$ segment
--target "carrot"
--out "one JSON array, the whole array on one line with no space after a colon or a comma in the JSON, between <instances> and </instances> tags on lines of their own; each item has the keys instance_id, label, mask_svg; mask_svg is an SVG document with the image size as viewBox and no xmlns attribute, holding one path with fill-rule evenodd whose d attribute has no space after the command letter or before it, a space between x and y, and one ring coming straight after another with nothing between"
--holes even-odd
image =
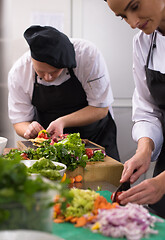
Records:
<instances>
[{"instance_id":1,"label":"carrot","mask_svg":"<svg viewBox=\"0 0 165 240\"><path fill-rule=\"evenodd\" d=\"M79 217L74 217L69 221L72 223L76 223L78 218Z\"/></svg>"},{"instance_id":2,"label":"carrot","mask_svg":"<svg viewBox=\"0 0 165 240\"><path fill-rule=\"evenodd\" d=\"M99 214L98 213L98 210L97 209L93 209L92 213L95 215Z\"/></svg>"},{"instance_id":3,"label":"carrot","mask_svg":"<svg viewBox=\"0 0 165 240\"><path fill-rule=\"evenodd\" d=\"M73 226L77 227L81 227L86 225L87 221L87 220L83 215L81 218L80 216L77 220L76 224Z\"/></svg>"},{"instance_id":4,"label":"carrot","mask_svg":"<svg viewBox=\"0 0 165 240\"><path fill-rule=\"evenodd\" d=\"M89 222L90 222L96 219L98 217L96 215L92 215L88 217L87 220Z\"/></svg>"},{"instance_id":5,"label":"carrot","mask_svg":"<svg viewBox=\"0 0 165 240\"><path fill-rule=\"evenodd\" d=\"M71 220L73 217L74 216L69 216L65 218L65 221L71 221Z\"/></svg>"},{"instance_id":6,"label":"carrot","mask_svg":"<svg viewBox=\"0 0 165 240\"><path fill-rule=\"evenodd\" d=\"M81 189L83 185L82 184L81 182L75 182L74 185L75 187Z\"/></svg>"},{"instance_id":7,"label":"carrot","mask_svg":"<svg viewBox=\"0 0 165 240\"><path fill-rule=\"evenodd\" d=\"M81 182L83 178L82 177L81 175L77 175L76 177L75 175L75 182Z\"/></svg>"},{"instance_id":8,"label":"carrot","mask_svg":"<svg viewBox=\"0 0 165 240\"><path fill-rule=\"evenodd\" d=\"M75 178L73 177L68 178L70 179L70 183L74 183L75 182Z\"/></svg>"},{"instance_id":9,"label":"carrot","mask_svg":"<svg viewBox=\"0 0 165 240\"><path fill-rule=\"evenodd\" d=\"M53 220L55 221L53 222L58 223L62 223L66 220L63 219L57 218Z\"/></svg>"},{"instance_id":10,"label":"carrot","mask_svg":"<svg viewBox=\"0 0 165 240\"><path fill-rule=\"evenodd\" d=\"M114 208L115 208L119 206L120 205L116 202L115 202L111 204L113 209Z\"/></svg>"},{"instance_id":11,"label":"carrot","mask_svg":"<svg viewBox=\"0 0 165 240\"><path fill-rule=\"evenodd\" d=\"M61 204L60 203L56 203L54 206L54 210L57 215L61 213Z\"/></svg>"}]
</instances>

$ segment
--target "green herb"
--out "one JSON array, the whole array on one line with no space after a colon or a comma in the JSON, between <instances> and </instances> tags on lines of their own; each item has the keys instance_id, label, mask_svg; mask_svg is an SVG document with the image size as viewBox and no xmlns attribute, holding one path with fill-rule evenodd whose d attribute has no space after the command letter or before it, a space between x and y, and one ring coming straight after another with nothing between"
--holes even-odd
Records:
<instances>
[{"instance_id":1,"label":"green herb","mask_svg":"<svg viewBox=\"0 0 165 240\"><path fill-rule=\"evenodd\" d=\"M86 163L90 161L104 161L104 155L101 150L95 150L92 158L88 159L88 157L85 153L85 144L83 143L79 133L75 133L71 134L68 134L66 138L53 145L50 145L50 139L47 140L42 143L41 146L36 149L31 148L23 151L19 151L15 149L10 151L7 155L3 156L9 159L13 159L17 156L23 154L21 153L25 153L27 154L29 159L33 160L37 160L43 157L50 160L63 163L67 166L67 169L72 171L76 169L79 165L80 166L84 168L86 167Z\"/></svg>"},{"instance_id":2,"label":"green herb","mask_svg":"<svg viewBox=\"0 0 165 240\"><path fill-rule=\"evenodd\" d=\"M45 177L51 180L60 180L62 178L58 170L60 170L64 168L65 167L59 166L55 166L53 162L50 160L43 157L43 158L40 159L35 162L32 166L27 169L29 173L33 173L40 174Z\"/></svg>"},{"instance_id":3,"label":"green herb","mask_svg":"<svg viewBox=\"0 0 165 240\"><path fill-rule=\"evenodd\" d=\"M70 195L67 188L66 184L49 182L47 181L45 182L42 177L38 176L34 178L30 177L28 173L27 168L24 164L20 162L20 155L16 154L19 152L15 152L14 156L12 160L6 158L0 155L0 220L0 229L16 229L21 228L42 230L45 229L44 225L50 216L50 212L48 211L54 203L54 198L58 191L61 196L65 196L65 199L70 199Z\"/></svg>"}]
</instances>

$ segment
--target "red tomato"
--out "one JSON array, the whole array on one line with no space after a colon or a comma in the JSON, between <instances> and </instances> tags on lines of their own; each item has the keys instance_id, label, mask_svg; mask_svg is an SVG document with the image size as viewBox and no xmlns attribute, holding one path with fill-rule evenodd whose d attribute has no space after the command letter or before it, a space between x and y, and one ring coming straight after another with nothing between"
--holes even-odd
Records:
<instances>
[{"instance_id":1,"label":"red tomato","mask_svg":"<svg viewBox=\"0 0 165 240\"><path fill-rule=\"evenodd\" d=\"M111 199L113 203L114 201L114 195L115 197L115 203L116 202L120 204L120 200L118 199L119 195L123 192L118 192L117 191L116 196L115 195L115 192L113 192L111 196Z\"/></svg>"},{"instance_id":2,"label":"red tomato","mask_svg":"<svg viewBox=\"0 0 165 240\"><path fill-rule=\"evenodd\" d=\"M113 192L111 196L111 200L113 203L113 197L114 199L115 192Z\"/></svg>"},{"instance_id":3,"label":"red tomato","mask_svg":"<svg viewBox=\"0 0 165 240\"><path fill-rule=\"evenodd\" d=\"M27 160L25 159L29 159L28 156L28 154L26 153L21 153L21 158Z\"/></svg>"},{"instance_id":4,"label":"red tomato","mask_svg":"<svg viewBox=\"0 0 165 240\"><path fill-rule=\"evenodd\" d=\"M92 158L93 154L93 150L89 148L87 148L86 147L85 152L88 157L88 159Z\"/></svg>"},{"instance_id":5,"label":"red tomato","mask_svg":"<svg viewBox=\"0 0 165 240\"><path fill-rule=\"evenodd\" d=\"M47 133L41 132L38 136L38 138L40 138L49 139Z\"/></svg>"},{"instance_id":6,"label":"red tomato","mask_svg":"<svg viewBox=\"0 0 165 240\"><path fill-rule=\"evenodd\" d=\"M45 133L41 132L38 136L40 138L45 138Z\"/></svg>"}]
</instances>

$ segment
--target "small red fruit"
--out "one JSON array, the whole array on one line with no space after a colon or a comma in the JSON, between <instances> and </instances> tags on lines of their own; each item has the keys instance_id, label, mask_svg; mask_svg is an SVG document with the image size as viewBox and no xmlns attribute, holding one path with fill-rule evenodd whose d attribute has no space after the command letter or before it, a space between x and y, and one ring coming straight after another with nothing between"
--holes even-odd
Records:
<instances>
[{"instance_id":1,"label":"small red fruit","mask_svg":"<svg viewBox=\"0 0 165 240\"><path fill-rule=\"evenodd\" d=\"M94 153L92 149L88 148L87 149L86 147L85 152L88 157L88 159L92 158Z\"/></svg>"},{"instance_id":2,"label":"small red fruit","mask_svg":"<svg viewBox=\"0 0 165 240\"><path fill-rule=\"evenodd\" d=\"M111 196L111 198L112 202L116 202L120 204L120 201L118 197L119 197L119 195L123 192L116 192L118 193L114 192L113 192ZM115 200L114 198L115 196Z\"/></svg>"}]
</instances>

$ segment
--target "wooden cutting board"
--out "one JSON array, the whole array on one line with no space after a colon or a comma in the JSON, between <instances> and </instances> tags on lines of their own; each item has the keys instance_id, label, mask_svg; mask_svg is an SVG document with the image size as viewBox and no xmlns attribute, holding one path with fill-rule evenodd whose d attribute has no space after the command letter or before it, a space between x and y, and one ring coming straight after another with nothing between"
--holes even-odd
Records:
<instances>
[{"instance_id":1,"label":"wooden cutting board","mask_svg":"<svg viewBox=\"0 0 165 240\"><path fill-rule=\"evenodd\" d=\"M77 168L73 171L66 171L67 177L74 177L78 175L80 175L83 177L83 181L87 182L98 181L104 181L109 183L117 187L120 183L121 174L123 169L123 164L108 156L106 156L103 162L88 162L85 168L79 167ZM36 149L37 147L32 144L32 142L28 141L18 141L17 144L18 149L22 151L28 149L28 148L32 148ZM86 148L90 148L95 149L97 148L105 150L104 147L103 147L85 139L86 144L85 145Z\"/></svg>"},{"instance_id":2,"label":"wooden cutting board","mask_svg":"<svg viewBox=\"0 0 165 240\"><path fill-rule=\"evenodd\" d=\"M36 149L37 147L33 145L34 144L30 141L17 141L17 148L22 151L23 150L27 150L25 149L31 148ZM85 147L88 148L94 149L98 148L104 150L105 150L105 148L93 142L86 139L84 139L85 143Z\"/></svg>"}]
</instances>

